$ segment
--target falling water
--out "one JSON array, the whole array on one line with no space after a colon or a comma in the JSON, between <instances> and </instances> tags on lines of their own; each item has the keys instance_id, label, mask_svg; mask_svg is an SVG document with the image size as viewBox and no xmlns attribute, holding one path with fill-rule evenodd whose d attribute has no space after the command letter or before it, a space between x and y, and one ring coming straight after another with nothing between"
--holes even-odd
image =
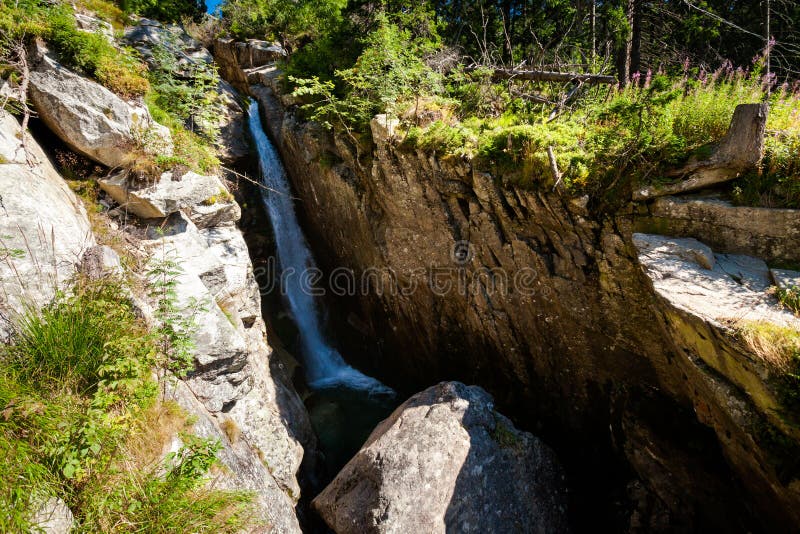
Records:
<instances>
[{"instance_id":1,"label":"falling water","mask_svg":"<svg viewBox=\"0 0 800 534\"><path fill-rule=\"evenodd\" d=\"M302 276L307 270L316 267L297 219L285 170L274 147L266 135L262 126L257 103L253 101L249 108L249 126L258 151L262 182L268 189L261 188L262 199L272 223L275 236L278 259L285 275L291 272L291 276L284 276L283 293L299 330L309 386L315 389L343 387L376 393L389 394L393 391L375 379L363 374L345 363L342 356L324 340L315 300Z\"/></svg>"}]
</instances>

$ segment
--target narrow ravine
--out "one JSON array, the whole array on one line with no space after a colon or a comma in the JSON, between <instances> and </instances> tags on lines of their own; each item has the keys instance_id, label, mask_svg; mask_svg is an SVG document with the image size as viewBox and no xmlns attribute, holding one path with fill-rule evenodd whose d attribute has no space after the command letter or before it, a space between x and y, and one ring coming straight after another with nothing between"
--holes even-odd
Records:
<instances>
[{"instance_id":1,"label":"narrow ravine","mask_svg":"<svg viewBox=\"0 0 800 534\"><path fill-rule=\"evenodd\" d=\"M248 110L250 131L258 153L262 184L261 193L263 203L273 228L277 258L279 263L280 291L298 330L299 344L307 383L312 395L305 401L324 456L327 476L333 476L360 447L375 425L390 413L397 404L395 392L379 381L362 373L348 364L326 338L309 275L317 267L299 223L290 186L280 157L264 131L257 102L252 102Z\"/></svg>"}]
</instances>

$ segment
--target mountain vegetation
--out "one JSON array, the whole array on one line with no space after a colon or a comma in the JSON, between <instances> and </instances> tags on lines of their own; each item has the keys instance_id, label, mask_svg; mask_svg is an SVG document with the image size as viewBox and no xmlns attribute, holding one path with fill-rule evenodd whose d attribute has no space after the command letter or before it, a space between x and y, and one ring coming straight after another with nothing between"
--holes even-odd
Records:
<instances>
[{"instance_id":1,"label":"mountain vegetation","mask_svg":"<svg viewBox=\"0 0 800 534\"><path fill-rule=\"evenodd\" d=\"M401 146L475 158L478 164L523 185L553 180L550 146L563 184L575 192L616 193L621 184L665 180L665 171L706 150L724 135L737 103L765 101L770 103L766 156L761 171L736 182L732 193L737 203L800 206L800 167L795 153L800 145L797 72L799 35L790 22L800 16L796 4L777 0L766 6L756 2L592 2L564 0L541 4L514 1L480 2L429 1L420 3L344 1L307 2L230 0L222 6L223 23L231 36L274 39L290 52L285 69L310 118L346 132L364 131L373 115L382 112L401 119ZM551 72L574 73L554 82L546 79ZM767 15L772 22L766 34Z\"/></svg>"}]
</instances>

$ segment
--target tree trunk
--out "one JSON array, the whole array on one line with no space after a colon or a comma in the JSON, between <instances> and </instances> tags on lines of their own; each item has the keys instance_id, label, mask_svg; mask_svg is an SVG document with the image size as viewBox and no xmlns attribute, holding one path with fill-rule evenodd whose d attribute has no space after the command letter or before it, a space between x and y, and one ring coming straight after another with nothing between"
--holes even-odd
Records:
<instances>
[{"instance_id":1,"label":"tree trunk","mask_svg":"<svg viewBox=\"0 0 800 534\"><path fill-rule=\"evenodd\" d=\"M759 104L741 104L736 107L728 132L709 159L697 162L691 162L679 170L668 174L681 176L680 180L674 183L665 185L652 185L634 191L632 200L639 201L660 196L676 194L700 189L731 180L739 176L743 172L756 168L760 163L763 156L765 127L769 108L767 103Z\"/></svg>"},{"instance_id":2,"label":"tree trunk","mask_svg":"<svg viewBox=\"0 0 800 534\"><path fill-rule=\"evenodd\" d=\"M617 65L619 86L624 87L629 84L631 69L632 31L635 0L626 0L626 7L627 31L624 42L619 46L617 54Z\"/></svg>"},{"instance_id":3,"label":"tree trunk","mask_svg":"<svg viewBox=\"0 0 800 534\"><path fill-rule=\"evenodd\" d=\"M585 83L596 84L612 84L617 81L615 76L586 73L562 72L512 69L494 68L492 74L492 78L496 80L515 79L537 81L560 82L573 82L577 81ZM466 72L474 71L478 67L470 67L465 69Z\"/></svg>"},{"instance_id":4,"label":"tree trunk","mask_svg":"<svg viewBox=\"0 0 800 534\"><path fill-rule=\"evenodd\" d=\"M632 28L631 29L631 49L630 56L629 79L635 74L641 71L641 51L642 29L642 24L644 4L643 0L633 0Z\"/></svg>"}]
</instances>

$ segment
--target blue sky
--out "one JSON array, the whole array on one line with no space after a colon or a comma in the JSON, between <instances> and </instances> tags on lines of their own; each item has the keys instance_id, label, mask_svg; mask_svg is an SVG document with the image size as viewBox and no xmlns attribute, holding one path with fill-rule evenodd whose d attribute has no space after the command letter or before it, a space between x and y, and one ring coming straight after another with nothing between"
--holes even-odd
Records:
<instances>
[{"instance_id":1,"label":"blue sky","mask_svg":"<svg viewBox=\"0 0 800 534\"><path fill-rule=\"evenodd\" d=\"M219 4L221 4L223 0L206 0L207 12L209 13L213 13L213 12Z\"/></svg>"}]
</instances>

